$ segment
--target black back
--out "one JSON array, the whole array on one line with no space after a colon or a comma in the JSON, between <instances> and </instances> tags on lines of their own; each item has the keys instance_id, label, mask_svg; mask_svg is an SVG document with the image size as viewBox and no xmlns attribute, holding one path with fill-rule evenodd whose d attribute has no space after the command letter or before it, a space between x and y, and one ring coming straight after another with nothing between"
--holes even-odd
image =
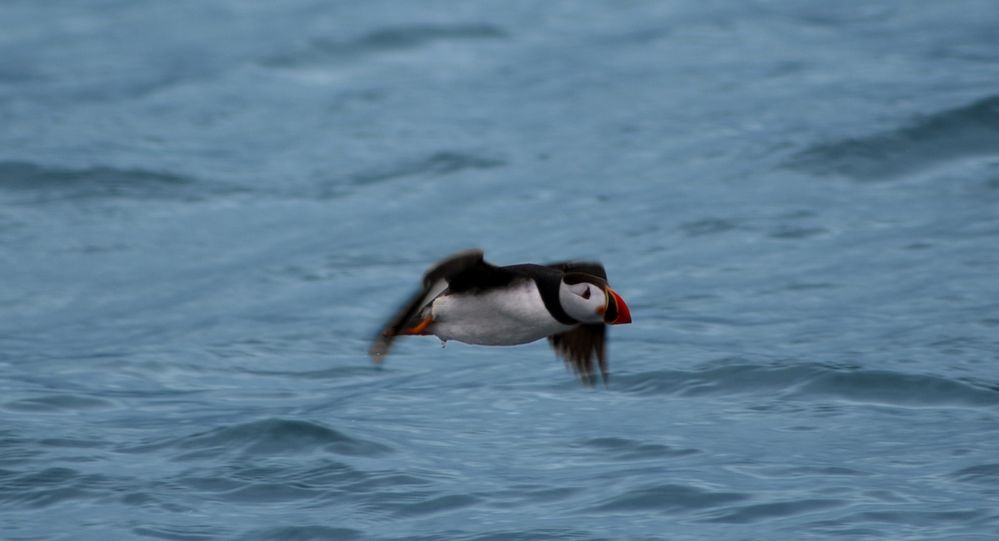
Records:
<instances>
[{"instance_id":1,"label":"black back","mask_svg":"<svg viewBox=\"0 0 999 541\"><path fill-rule=\"evenodd\" d=\"M606 282L607 278L606 272L602 264L598 262L574 261L567 261L548 264L547 266L559 270L563 273L581 273L597 277Z\"/></svg>"}]
</instances>

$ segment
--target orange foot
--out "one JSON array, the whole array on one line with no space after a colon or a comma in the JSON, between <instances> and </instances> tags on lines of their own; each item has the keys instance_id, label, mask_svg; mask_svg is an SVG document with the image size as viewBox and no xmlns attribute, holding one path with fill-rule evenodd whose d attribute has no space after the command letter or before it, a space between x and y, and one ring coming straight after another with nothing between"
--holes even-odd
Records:
<instances>
[{"instance_id":1,"label":"orange foot","mask_svg":"<svg viewBox=\"0 0 999 541\"><path fill-rule=\"evenodd\" d=\"M414 326L403 330L401 334L410 335L425 335L430 334L426 330L433 321L431 317L427 317Z\"/></svg>"}]
</instances>

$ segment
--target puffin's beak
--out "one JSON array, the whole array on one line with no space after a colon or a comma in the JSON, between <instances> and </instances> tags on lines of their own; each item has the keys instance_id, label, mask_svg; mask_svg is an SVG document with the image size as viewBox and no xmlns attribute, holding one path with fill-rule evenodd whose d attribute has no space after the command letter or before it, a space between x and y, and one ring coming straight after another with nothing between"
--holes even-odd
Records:
<instances>
[{"instance_id":1,"label":"puffin's beak","mask_svg":"<svg viewBox=\"0 0 999 541\"><path fill-rule=\"evenodd\" d=\"M605 314L605 322L613 325L618 324L628 324L632 322L629 308L625 302L614 290L607 288L607 291L610 295L610 301L613 307L609 307Z\"/></svg>"}]
</instances>

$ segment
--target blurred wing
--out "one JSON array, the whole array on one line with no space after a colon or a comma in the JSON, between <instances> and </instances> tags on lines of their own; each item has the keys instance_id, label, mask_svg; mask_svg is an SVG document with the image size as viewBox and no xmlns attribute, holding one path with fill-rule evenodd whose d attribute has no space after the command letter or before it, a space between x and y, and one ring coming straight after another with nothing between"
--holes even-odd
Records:
<instances>
[{"instance_id":1,"label":"blurred wing","mask_svg":"<svg viewBox=\"0 0 999 541\"><path fill-rule=\"evenodd\" d=\"M609 378L606 354L606 324L600 323L583 325L566 332L550 336L549 341L558 356L579 375L584 383L592 386L596 381L596 375L594 371L594 360L596 360L600 370L602 381L606 384Z\"/></svg>"},{"instance_id":2,"label":"blurred wing","mask_svg":"<svg viewBox=\"0 0 999 541\"><path fill-rule=\"evenodd\" d=\"M450 280L457 276L475 269L481 266L492 266L484 262L484 253L478 249L470 249L453 254L443 259L425 273L423 279L423 285L425 288L441 280Z\"/></svg>"},{"instance_id":3,"label":"blurred wing","mask_svg":"<svg viewBox=\"0 0 999 541\"><path fill-rule=\"evenodd\" d=\"M421 309L446 289L446 282L442 281L431 288L422 287L411 296L389 320L380 332L375 337L368 351L369 355L376 364L381 362L382 358L387 354L395 337L404 329L413 325L412 320L416 319Z\"/></svg>"}]
</instances>

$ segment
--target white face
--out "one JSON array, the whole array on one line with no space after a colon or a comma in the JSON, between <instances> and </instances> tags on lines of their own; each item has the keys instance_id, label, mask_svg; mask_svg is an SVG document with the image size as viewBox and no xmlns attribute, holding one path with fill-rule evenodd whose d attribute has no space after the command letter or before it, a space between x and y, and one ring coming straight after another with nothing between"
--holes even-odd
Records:
<instances>
[{"instance_id":1,"label":"white face","mask_svg":"<svg viewBox=\"0 0 999 541\"><path fill-rule=\"evenodd\" d=\"M560 285L559 297L561 305L568 315L581 322L588 323L594 323L603 322L603 315L607 308L608 300L604 291L601 287L594 284L583 282L576 284L567 284L563 281Z\"/></svg>"}]
</instances>

